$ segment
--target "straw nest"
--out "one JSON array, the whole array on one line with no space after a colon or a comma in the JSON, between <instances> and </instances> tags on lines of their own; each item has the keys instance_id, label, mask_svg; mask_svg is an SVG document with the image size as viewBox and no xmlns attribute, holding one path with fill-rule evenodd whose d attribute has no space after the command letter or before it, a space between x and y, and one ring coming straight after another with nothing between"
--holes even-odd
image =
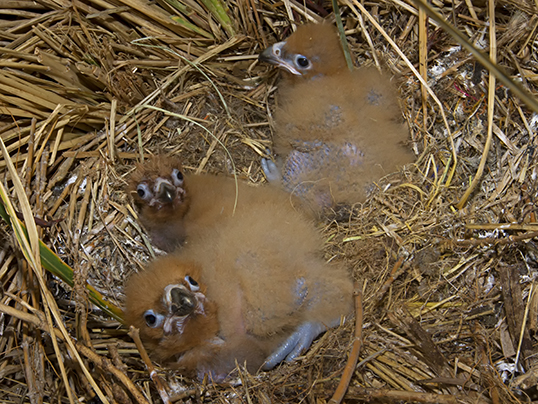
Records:
<instances>
[{"instance_id":1,"label":"straw nest","mask_svg":"<svg viewBox=\"0 0 538 404\"><path fill-rule=\"evenodd\" d=\"M330 2L227 2L228 8L218 1L60 0L1 0L0 43L0 136L5 146L0 164L2 202L10 213L11 205L27 219L28 239L17 228L18 221L2 222L0 256L1 303L0 312L0 400L4 402L151 402L162 400L193 402L307 402L346 401L469 403L511 403L538 400L537 332L538 328L536 188L537 116L506 85L490 79L490 74L435 21L419 13L413 4L399 1L340 2L340 12L356 65L382 63L399 79L403 113L411 129L411 143L417 162L380 180L367 201L319 224L326 241L326 259L344 261L357 280L357 319L324 334L301 359L270 372L250 375L240 369L227 385L191 381L156 365L153 379L127 331L102 302L121 307L123 282L131 272L141 270L153 254L124 190L125 180L136 161L155 153L181 154L189 171L231 174L251 183L265 183L258 161L271 144L276 72L257 63L257 54L266 46L289 35L292 24L335 18ZM497 1L494 22L489 20L488 1L468 0L456 2L435 1L433 5L479 49L490 49L490 30L495 34L497 63L531 93L536 91L538 18L535 1ZM399 52L415 66L424 65L428 88L423 87ZM74 270L71 277L45 247L39 249L38 238ZM39 259L47 269L61 268L56 275L42 269ZM45 220L36 227L30 215Z\"/></svg>"}]
</instances>

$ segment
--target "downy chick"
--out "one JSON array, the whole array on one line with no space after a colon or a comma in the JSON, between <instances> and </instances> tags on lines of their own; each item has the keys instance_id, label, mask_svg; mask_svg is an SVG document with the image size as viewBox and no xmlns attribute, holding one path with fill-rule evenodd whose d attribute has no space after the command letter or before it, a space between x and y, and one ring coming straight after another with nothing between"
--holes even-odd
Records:
<instances>
[{"instance_id":1,"label":"downy chick","mask_svg":"<svg viewBox=\"0 0 538 404\"><path fill-rule=\"evenodd\" d=\"M282 184L285 189L304 199L312 206L322 210L338 203L351 204L364 201L372 182L408 163L413 161L413 155L403 144L409 140L409 130L403 122L395 88L389 77L381 74L376 69L363 67L350 72L347 67L336 30L331 24L304 24L285 41L273 45L260 54L259 59L275 65L283 70L283 77L279 85L279 96L280 104L275 113L276 126L275 130L274 149L279 158L276 164L270 160L263 160L262 165L269 181Z\"/></svg>"}]
</instances>

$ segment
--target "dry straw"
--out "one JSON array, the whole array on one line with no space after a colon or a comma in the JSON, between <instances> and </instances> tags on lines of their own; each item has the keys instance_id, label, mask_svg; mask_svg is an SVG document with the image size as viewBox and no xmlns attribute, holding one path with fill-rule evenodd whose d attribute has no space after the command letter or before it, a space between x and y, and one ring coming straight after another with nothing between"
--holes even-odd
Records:
<instances>
[{"instance_id":1,"label":"dry straw","mask_svg":"<svg viewBox=\"0 0 538 404\"><path fill-rule=\"evenodd\" d=\"M331 5L319 2L286 0L282 2L161 0L150 2L134 0L38 1L5 2L0 27L0 137L3 157L0 161L2 230L0 248L0 366L2 402L74 402L98 399L102 402L325 402L356 401L446 403L518 403L536 399L536 337L538 326L536 193L536 128L537 4L529 0L435 2L431 5L399 1L339 1L338 6L354 66L371 64L390 71L399 87L403 114L410 127L410 148L416 153L416 162L380 180L367 201L335 214L335 219L319 223L326 240L325 259L344 262L362 287L361 317L323 335L301 359L268 372L252 376L239 367L228 385L192 381L143 359L121 321L124 280L155 255L123 188L135 162L157 153L181 154L187 171L229 174L258 185L265 181L258 161L271 145L276 75L255 60L264 47L290 34L296 25L308 21L335 20Z\"/></svg>"}]
</instances>

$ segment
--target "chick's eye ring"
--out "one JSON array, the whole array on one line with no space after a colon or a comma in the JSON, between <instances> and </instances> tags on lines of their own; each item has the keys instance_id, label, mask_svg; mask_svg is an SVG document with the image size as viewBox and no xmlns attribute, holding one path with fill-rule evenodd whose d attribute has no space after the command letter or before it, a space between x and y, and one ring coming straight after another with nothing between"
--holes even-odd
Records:
<instances>
[{"instance_id":1,"label":"chick's eye ring","mask_svg":"<svg viewBox=\"0 0 538 404\"><path fill-rule=\"evenodd\" d=\"M185 281L188 283L191 290L192 291L197 291L201 288L200 287L197 281L196 281L191 277L188 274L185 278Z\"/></svg>"},{"instance_id":2,"label":"chick's eye ring","mask_svg":"<svg viewBox=\"0 0 538 404\"><path fill-rule=\"evenodd\" d=\"M146 323L147 326L151 328L156 328L161 326L164 320L164 316L162 314L156 313L153 310L149 309L151 310L147 310L144 314L144 319Z\"/></svg>"},{"instance_id":3,"label":"chick's eye ring","mask_svg":"<svg viewBox=\"0 0 538 404\"><path fill-rule=\"evenodd\" d=\"M301 55L297 55L296 60L297 65L302 68L308 68L310 64L310 61L305 56Z\"/></svg>"},{"instance_id":4,"label":"chick's eye ring","mask_svg":"<svg viewBox=\"0 0 538 404\"><path fill-rule=\"evenodd\" d=\"M154 196L153 195L148 186L146 183L140 183L137 187L136 191L139 197L144 200L148 200L152 198Z\"/></svg>"},{"instance_id":5,"label":"chick's eye ring","mask_svg":"<svg viewBox=\"0 0 538 404\"><path fill-rule=\"evenodd\" d=\"M175 186L181 186L183 183L184 177L182 172L178 169L173 169L172 174L172 179Z\"/></svg>"}]
</instances>

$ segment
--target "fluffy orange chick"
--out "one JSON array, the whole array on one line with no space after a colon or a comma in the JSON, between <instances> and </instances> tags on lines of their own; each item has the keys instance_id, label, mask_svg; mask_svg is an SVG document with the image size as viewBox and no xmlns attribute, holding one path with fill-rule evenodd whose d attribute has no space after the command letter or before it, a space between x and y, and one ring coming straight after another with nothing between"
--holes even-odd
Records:
<instances>
[{"instance_id":1,"label":"fluffy orange chick","mask_svg":"<svg viewBox=\"0 0 538 404\"><path fill-rule=\"evenodd\" d=\"M153 262L147 270L130 278L126 287L126 314L128 322L140 328L143 340L156 358L191 375L201 377L208 373L215 380L222 380L235 366L235 362L242 364L246 361L247 369L254 372L261 366L268 370L283 360L292 360L302 353L320 333L339 324L342 316L348 315L352 308L352 283L346 270L338 264L327 264L321 256L322 242L318 233L310 221L280 203L271 201L263 204L249 204L212 227L210 231L191 237L183 247L172 254ZM186 310L182 311L172 307L172 291L182 282L186 291L192 282L183 282L188 274L201 289L191 292L204 294L193 303L186 297L190 308L204 307L186 320L178 320L178 313L185 314Z\"/></svg>"},{"instance_id":2,"label":"fluffy orange chick","mask_svg":"<svg viewBox=\"0 0 538 404\"><path fill-rule=\"evenodd\" d=\"M299 27L287 40L273 45L260 54L260 60L276 65L284 71L284 76L279 86L280 105L275 114L276 128L273 148L283 161L276 164L269 160L261 161L268 179L273 182L281 182L286 189L322 208L331 206L335 203L351 203L364 201L368 188L372 182L406 164L413 161L413 155L403 144L410 139L408 129L403 122L395 88L389 78L372 68L363 67L350 72L347 67L336 30L331 24L308 24Z\"/></svg>"},{"instance_id":3,"label":"fluffy orange chick","mask_svg":"<svg viewBox=\"0 0 538 404\"><path fill-rule=\"evenodd\" d=\"M154 262L144 271L130 277L125 289L126 301L125 319L126 323L134 326L140 330L140 336L153 358L164 363L188 376L203 378L206 373L219 382L235 365L235 359L240 363L248 363L250 371L257 371L250 364L261 364L265 357L253 339L240 330L237 335L225 342L219 335L218 308L215 303L206 297L206 287L200 283L200 268L197 264L169 255Z\"/></svg>"},{"instance_id":4,"label":"fluffy orange chick","mask_svg":"<svg viewBox=\"0 0 538 404\"><path fill-rule=\"evenodd\" d=\"M176 157L156 156L136 166L128 180L128 191L132 196L139 213L139 219L150 234L153 244L165 251L170 252L184 243L187 237L206 232L223 220L231 216L236 211L240 211L254 205L275 204L294 213L294 203L286 193L266 187L254 187L228 177L202 174L198 175L184 173L180 159Z\"/></svg>"}]
</instances>

